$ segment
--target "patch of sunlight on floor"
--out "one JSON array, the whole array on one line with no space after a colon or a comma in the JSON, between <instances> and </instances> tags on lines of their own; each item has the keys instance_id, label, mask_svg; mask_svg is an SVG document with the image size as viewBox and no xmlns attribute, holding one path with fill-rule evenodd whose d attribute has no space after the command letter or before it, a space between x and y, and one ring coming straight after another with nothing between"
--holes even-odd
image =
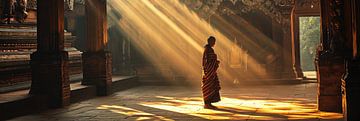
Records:
<instances>
[{"instance_id":1,"label":"patch of sunlight on floor","mask_svg":"<svg viewBox=\"0 0 360 121\"><path fill-rule=\"evenodd\" d=\"M305 77L313 79L316 79L317 78L316 73L316 71L304 71L303 73Z\"/></svg>"},{"instance_id":2,"label":"patch of sunlight on floor","mask_svg":"<svg viewBox=\"0 0 360 121\"><path fill-rule=\"evenodd\" d=\"M148 113L134 109L122 106L112 105L102 105L98 107L97 108L97 109L104 110L108 110L113 112L116 113L128 116L129 117L136 117L135 121L152 120L171 121L175 121L174 120L166 118L162 116L159 116L154 114Z\"/></svg>"},{"instance_id":3,"label":"patch of sunlight on floor","mask_svg":"<svg viewBox=\"0 0 360 121\"><path fill-rule=\"evenodd\" d=\"M239 99L223 97L221 102L215 104L219 109L215 110L203 109L203 105L202 98L198 97L188 98L180 98L172 97L158 96L156 97L162 99L161 101L149 102L141 102L140 105L174 112L180 113L203 118L205 119L220 120L227 120L231 119L234 120L253 118L257 120L266 120L289 119L299 120L319 118L330 119L335 119L342 118L342 114L322 112L318 112L315 104L307 104L301 103L302 99L286 101L282 100L258 99L257 98L251 99L247 98L243 99Z\"/></svg>"}]
</instances>

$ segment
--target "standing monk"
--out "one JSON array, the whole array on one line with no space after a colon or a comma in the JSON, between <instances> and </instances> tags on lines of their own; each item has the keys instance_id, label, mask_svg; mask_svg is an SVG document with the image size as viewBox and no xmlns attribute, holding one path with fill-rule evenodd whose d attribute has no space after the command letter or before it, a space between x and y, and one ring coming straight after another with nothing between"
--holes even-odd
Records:
<instances>
[{"instance_id":1,"label":"standing monk","mask_svg":"<svg viewBox=\"0 0 360 121\"><path fill-rule=\"evenodd\" d=\"M209 44L205 45L205 49L203 55L203 63L202 61L203 70L204 74L202 80L202 89L204 104L205 102L204 108L211 109L215 109L218 108L214 106L210 103L218 102L221 100L219 92L220 88L219 80L216 72L219 66L220 61L217 60L217 56L215 53L213 48L212 48L215 44L216 39L212 36L210 36L207 41L209 42L207 43Z\"/></svg>"}]
</instances>

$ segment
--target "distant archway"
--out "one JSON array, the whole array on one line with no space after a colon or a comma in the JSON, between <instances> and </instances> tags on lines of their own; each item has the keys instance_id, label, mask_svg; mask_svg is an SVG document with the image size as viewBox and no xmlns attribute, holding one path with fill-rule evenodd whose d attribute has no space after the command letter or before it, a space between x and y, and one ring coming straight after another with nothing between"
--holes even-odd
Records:
<instances>
[{"instance_id":1,"label":"distant archway","mask_svg":"<svg viewBox=\"0 0 360 121\"><path fill-rule=\"evenodd\" d=\"M300 21L300 17L315 16L320 16L320 1L318 0L300 0L302 1L296 0L291 15L291 24L292 44L292 57L293 69L295 73L297 78L304 78L304 76L303 71L301 67L300 52L300 26L299 28Z\"/></svg>"}]
</instances>

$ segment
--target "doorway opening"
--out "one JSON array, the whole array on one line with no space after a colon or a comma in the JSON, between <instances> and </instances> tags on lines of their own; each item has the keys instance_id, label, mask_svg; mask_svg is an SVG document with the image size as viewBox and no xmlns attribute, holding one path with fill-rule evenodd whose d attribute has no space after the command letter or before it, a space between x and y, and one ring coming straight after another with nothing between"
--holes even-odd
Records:
<instances>
[{"instance_id":1,"label":"doorway opening","mask_svg":"<svg viewBox=\"0 0 360 121\"><path fill-rule=\"evenodd\" d=\"M301 67L306 78L315 79L317 79L316 78L315 57L317 48L320 43L320 17L318 16L307 16L303 17L300 17L299 20L299 33L300 31L299 35L300 41L299 39L300 45L300 61Z\"/></svg>"}]
</instances>

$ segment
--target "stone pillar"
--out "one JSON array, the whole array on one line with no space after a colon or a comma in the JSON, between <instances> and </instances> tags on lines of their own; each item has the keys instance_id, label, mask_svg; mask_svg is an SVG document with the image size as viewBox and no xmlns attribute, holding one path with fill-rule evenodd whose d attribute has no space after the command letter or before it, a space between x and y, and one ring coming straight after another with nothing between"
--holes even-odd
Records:
<instances>
[{"instance_id":1,"label":"stone pillar","mask_svg":"<svg viewBox=\"0 0 360 121\"><path fill-rule=\"evenodd\" d=\"M299 17L296 15L295 8L292 10L291 17L291 22L292 46L292 54L293 70L295 74L296 78L304 78L303 72L301 68L300 57L300 53L299 30Z\"/></svg>"},{"instance_id":2,"label":"stone pillar","mask_svg":"<svg viewBox=\"0 0 360 121\"><path fill-rule=\"evenodd\" d=\"M359 110L360 112L360 103L359 105L360 99L360 57L356 57L356 59L347 60L346 63L346 72L344 77L342 80L342 96L343 112L345 121L352 121L360 119Z\"/></svg>"},{"instance_id":3,"label":"stone pillar","mask_svg":"<svg viewBox=\"0 0 360 121\"><path fill-rule=\"evenodd\" d=\"M359 19L360 13L360 6L359 8L360 0L345 0L345 15L346 37L346 72L342 80L342 90L343 112L345 121L353 121L360 119L359 111L360 113L360 74L360 40L359 42L360 34L360 17Z\"/></svg>"},{"instance_id":4,"label":"stone pillar","mask_svg":"<svg viewBox=\"0 0 360 121\"><path fill-rule=\"evenodd\" d=\"M275 20L272 20L272 38L271 38L276 45L278 45L279 46L274 46L270 49L274 50L271 52L273 56L273 59L268 59L267 62L267 74L271 77L269 78L274 78L278 79L282 77L283 72L282 69L285 68L282 61L283 61L282 58L284 56L282 52L283 52L280 44L283 44L281 43L283 40L283 35L282 30L281 32L283 26ZM275 53L277 54L274 54Z\"/></svg>"},{"instance_id":5,"label":"stone pillar","mask_svg":"<svg viewBox=\"0 0 360 121\"><path fill-rule=\"evenodd\" d=\"M292 45L291 39L291 23L290 21L284 26L286 27L282 28L282 56L283 54L282 59L283 60L282 62L283 66L282 71L283 71L282 78L292 79L297 77L296 76L294 72L292 66L293 68L292 61L292 46L288 46L291 45ZM288 14L283 14L284 16L291 17L290 13Z\"/></svg>"},{"instance_id":6,"label":"stone pillar","mask_svg":"<svg viewBox=\"0 0 360 121\"><path fill-rule=\"evenodd\" d=\"M32 72L32 82L30 92L31 95L42 95L47 97L49 106L52 107L61 107L69 104L70 96L70 90L68 70L68 53L64 49L64 6L64 0L42 0L37 2L38 9L37 18L37 51L31 54L31 61L30 61Z\"/></svg>"},{"instance_id":7,"label":"stone pillar","mask_svg":"<svg viewBox=\"0 0 360 121\"><path fill-rule=\"evenodd\" d=\"M343 4L343 0L321 0L321 26L322 30L321 43L322 49L319 49L317 57L317 64L318 88L318 110L323 111L338 112L342 112L341 97L341 78L345 71L344 62L343 52L344 34L344 25L342 22L344 17Z\"/></svg>"},{"instance_id":8,"label":"stone pillar","mask_svg":"<svg viewBox=\"0 0 360 121\"><path fill-rule=\"evenodd\" d=\"M272 20L272 38L277 45L279 45L274 48L274 53L278 53L275 55L276 59L274 62L269 65L270 69L267 69L271 71L269 74L271 74L273 78L294 79L296 78L292 66L292 46L289 45L293 44L291 42L291 24L290 19L283 19L280 23L275 20ZM284 10L284 12L282 12L282 16L290 18L290 16L291 10Z\"/></svg>"},{"instance_id":9,"label":"stone pillar","mask_svg":"<svg viewBox=\"0 0 360 121\"><path fill-rule=\"evenodd\" d=\"M83 80L82 85L95 85L97 88L97 94L101 96L103 95L107 95L111 93L112 74L111 57L111 53L105 50L105 48L108 42L107 39L107 21L106 4L106 0L86 0L86 10L87 40L86 44L87 48L83 55Z\"/></svg>"}]
</instances>

